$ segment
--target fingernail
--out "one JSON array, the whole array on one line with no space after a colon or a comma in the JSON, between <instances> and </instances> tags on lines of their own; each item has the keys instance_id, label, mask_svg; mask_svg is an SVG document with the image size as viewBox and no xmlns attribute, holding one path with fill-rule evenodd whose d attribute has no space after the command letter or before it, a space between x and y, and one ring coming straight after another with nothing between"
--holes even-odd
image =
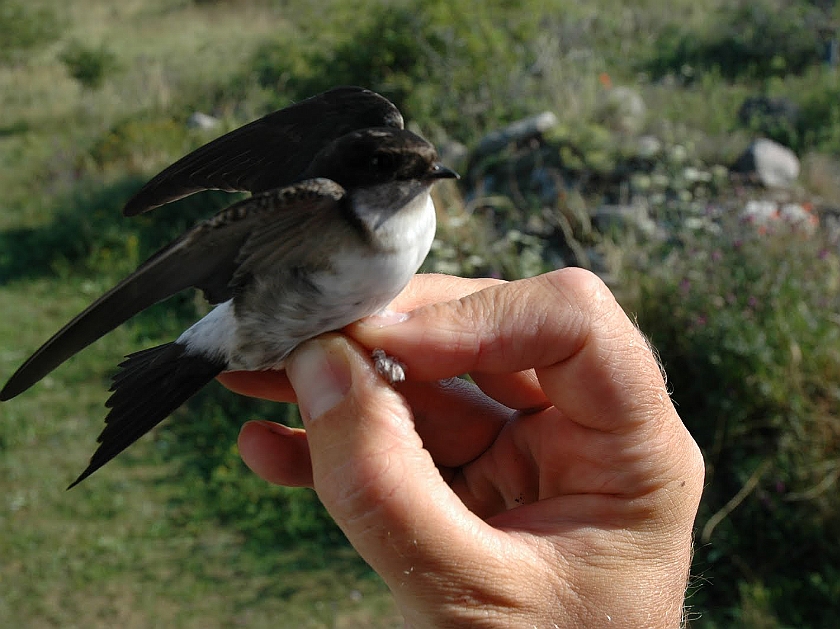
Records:
<instances>
[{"instance_id":1,"label":"fingernail","mask_svg":"<svg viewBox=\"0 0 840 629\"><path fill-rule=\"evenodd\" d=\"M294 434L294 430L282 424L266 420L253 420L243 425L243 430L246 425L252 423L257 424L275 434L282 436L288 436Z\"/></svg>"},{"instance_id":2,"label":"fingernail","mask_svg":"<svg viewBox=\"0 0 840 629\"><path fill-rule=\"evenodd\" d=\"M350 388L351 382L350 367L345 357L335 352L328 352L321 340L313 340L300 345L288 359L286 365L286 372L297 396L302 418L310 421L319 417L342 401Z\"/></svg>"},{"instance_id":3,"label":"fingernail","mask_svg":"<svg viewBox=\"0 0 840 629\"><path fill-rule=\"evenodd\" d=\"M397 312L389 310L385 310L362 319L359 323L362 325L378 328L382 328L397 324L404 322L410 318L410 313Z\"/></svg>"}]
</instances>

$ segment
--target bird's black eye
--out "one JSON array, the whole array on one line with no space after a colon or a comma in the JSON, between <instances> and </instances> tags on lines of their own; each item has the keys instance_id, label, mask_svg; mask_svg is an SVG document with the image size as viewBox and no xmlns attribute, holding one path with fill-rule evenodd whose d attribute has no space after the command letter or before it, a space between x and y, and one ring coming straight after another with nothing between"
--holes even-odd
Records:
<instances>
[{"instance_id":1,"label":"bird's black eye","mask_svg":"<svg viewBox=\"0 0 840 629\"><path fill-rule=\"evenodd\" d=\"M396 158L393 154L382 152L383 153L378 153L371 157L369 163L372 168L378 171L388 171L393 170L396 164Z\"/></svg>"}]
</instances>

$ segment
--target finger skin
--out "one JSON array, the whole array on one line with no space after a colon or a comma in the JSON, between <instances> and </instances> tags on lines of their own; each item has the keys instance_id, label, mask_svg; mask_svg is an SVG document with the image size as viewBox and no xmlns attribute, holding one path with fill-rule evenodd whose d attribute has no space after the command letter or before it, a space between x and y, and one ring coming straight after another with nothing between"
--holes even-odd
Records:
<instances>
[{"instance_id":1,"label":"finger skin","mask_svg":"<svg viewBox=\"0 0 840 629\"><path fill-rule=\"evenodd\" d=\"M477 387L460 378L430 383L407 382L399 386L400 393L406 398L413 413L415 430L443 473L452 476L447 468L457 468L474 459L487 449L510 418L514 411L483 395ZM253 421L245 424L240 433L238 444L241 456L252 470L267 481L286 486L313 487L311 461L306 432L267 421ZM269 390L270 399L278 396ZM279 385L284 391L285 382Z\"/></svg>"},{"instance_id":2,"label":"finger skin","mask_svg":"<svg viewBox=\"0 0 840 629\"><path fill-rule=\"evenodd\" d=\"M503 284L503 280L489 279L469 279L437 274L414 275L409 284L388 308L400 312L406 312L421 306L442 301L447 301L464 296L490 286ZM216 379L225 387L239 394L279 402L296 402L294 392L284 371L233 371L220 374ZM525 387L530 388L532 378L524 378Z\"/></svg>"},{"instance_id":3,"label":"finger skin","mask_svg":"<svg viewBox=\"0 0 840 629\"><path fill-rule=\"evenodd\" d=\"M383 326L373 319L347 328L348 336L328 335L303 345L291 355L286 369L301 406L315 490L353 544L389 585L410 626L678 627L691 551L691 530L703 483L703 460L669 400L660 370L647 344L601 282L586 271L568 269L509 284L469 282L428 279L414 283L403 304L414 310L403 322ZM245 449L258 473L294 479L296 472L263 463L283 454L306 466L294 436L254 430ZM378 378L369 360L369 347L379 347L405 361L414 380L398 392ZM435 389L435 383L463 373L473 373L480 390L460 385ZM521 403L543 400L535 409L521 410L510 402L518 397ZM505 396L505 377L516 392L489 405L485 400Z\"/></svg>"},{"instance_id":4,"label":"finger skin","mask_svg":"<svg viewBox=\"0 0 840 629\"><path fill-rule=\"evenodd\" d=\"M420 274L414 276L409 284L393 302L389 305L389 309L401 312L407 312L426 305L458 299L488 287L504 285L506 281L490 278L478 278L472 279L440 274Z\"/></svg>"},{"instance_id":5,"label":"finger skin","mask_svg":"<svg viewBox=\"0 0 840 629\"><path fill-rule=\"evenodd\" d=\"M469 374L473 381L490 397L511 408L523 411L537 411L545 408L550 405L550 401L541 387L535 371L531 369L511 374L497 374L474 371Z\"/></svg>"},{"instance_id":6,"label":"finger skin","mask_svg":"<svg viewBox=\"0 0 840 629\"><path fill-rule=\"evenodd\" d=\"M651 405L672 409L660 371L644 339L622 310L609 291L595 275L581 269L563 269L538 277L490 287L455 301L436 303L414 310L404 322L389 326L357 324L351 331L354 338L366 346L376 346L405 362L409 373L419 380L434 380L466 373L507 374L535 368L542 389L553 404L570 416L592 423L599 429L612 429L616 411L630 411L631 416L646 419Z\"/></svg>"},{"instance_id":7,"label":"finger skin","mask_svg":"<svg viewBox=\"0 0 840 629\"><path fill-rule=\"evenodd\" d=\"M312 475L308 441L304 430L289 428L280 424L264 421L251 421L243 425L238 440L238 448L243 459L252 471L269 482L290 487L312 487Z\"/></svg>"},{"instance_id":8,"label":"finger skin","mask_svg":"<svg viewBox=\"0 0 840 629\"><path fill-rule=\"evenodd\" d=\"M217 379L222 385L231 390L242 395L278 402L296 402L296 397L284 371L231 371L220 374Z\"/></svg>"}]
</instances>

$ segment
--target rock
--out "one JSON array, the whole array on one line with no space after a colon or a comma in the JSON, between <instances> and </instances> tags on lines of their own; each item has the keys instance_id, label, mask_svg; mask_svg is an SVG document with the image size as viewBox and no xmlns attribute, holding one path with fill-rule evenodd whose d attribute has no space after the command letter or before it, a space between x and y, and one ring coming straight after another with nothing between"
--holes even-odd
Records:
<instances>
[{"instance_id":1,"label":"rock","mask_svg":"<svg viewBox=\"0 0 840 629\"><path fill-rule=\"evenodd\" d=\"M798 178L800 170L800 163L793 151L778 143L768 139L759 139L752 143L748 148L738 159L733 167L733 171L753 176L766 187L787 189L792 187Z\"/></svg>"},{"instance_id":2,"label":"rock","mask_svg":"<svg viewBox=\"0 0 840 629\"><path fill-rule=\"evenodd\" d=\"M502 129L491 132L482 138L475 149L473 159L479 158L502 150L511 143L520 142L531 138L538 137L558 124L558 119L554 113L547 111L515 122Z\"/></svg>"},{"instance_id":3,"label":"rock","mask_svg":"<svg viewBox=\"0 0 840 629\"><path fill-rule=\"evenodd\" d=\"M218 119L210 115L199 112L194 112L188 119L186 124L188 128L193 129L209 130L219 126L220 122Z\"/></svg>"},{"instance_id":4,"label":"rock","mask_svg":"<svg viewBox=\"0 0 840 629\"><path fill-rule=\"evenodd\" d=\"M779 207L776 202L768 200L754 200L748 201L740 213L740 219L744 222L761 227L767 227L779 219Z\"/></svg>"},{"instance_id":5,"label":"rock","mask_svg":"<svg viewBox=\"0 0 840 629\"><path fill-rule=\"evenodd\" d=\"M643 127L647 112L646 106L640 94L632 88L621 86L617 86L604 92L597 107L596 114L596 120L613 130L625 133L638 133Z\"/></svg>"},{"instance_id":6,"label":"rock","mask_svg":"<svg viewBox=\"0 0 840 629\"><path fill-rule=\"evenodd\" d=\"M819 225L819 221L811 210L810 205L790 202L781 204L775 201L767 200L751 200L746 203L739 216L743 222L754 225L760 230L770 229L782 225L804 234L813 235Z\"/></svg>"},{"instance_id":7,"label":"rock","mask_svg":"<svg viewBox=\"0 0 840 629\"><path fill-rule=\"evenodd\" d=\"M635 203L624 205L601 205L595 212L592 219L594 227L602 234L618 231L625 231L632 230L647 237L654 237L658 230L656 223L650 216L648 206L642 203Z\"/></svg>"},{"instance_id":8,"label":"rock","mask_svg":"<svg viewBox=\"0 0 840 629\"><path fill-rule=\"evenodd\" d=\"M659 139L651 135L645 135L638 138L636 142L636 155L643 159L653 159L659 156L663 149L663 144Z\"/></svg>"}]
</instances>

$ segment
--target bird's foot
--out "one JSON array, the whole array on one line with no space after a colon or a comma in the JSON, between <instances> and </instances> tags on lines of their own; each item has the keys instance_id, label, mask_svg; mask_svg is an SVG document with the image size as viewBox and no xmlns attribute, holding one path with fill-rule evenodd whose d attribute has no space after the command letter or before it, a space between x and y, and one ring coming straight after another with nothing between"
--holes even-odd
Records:
<instances>
[{"instance_id":1,"label":"bird's foot","mask_svg":"<svg viewBox=\"0 0 840 629\"><path fill-rule=\"evenodd\" d=\"M396 358L388 355L381 349L374 349L372 353L375 369L388 383L392 385L396 383L405 381L406 377L406 366Z\"/></svg>"}]
</instances>

